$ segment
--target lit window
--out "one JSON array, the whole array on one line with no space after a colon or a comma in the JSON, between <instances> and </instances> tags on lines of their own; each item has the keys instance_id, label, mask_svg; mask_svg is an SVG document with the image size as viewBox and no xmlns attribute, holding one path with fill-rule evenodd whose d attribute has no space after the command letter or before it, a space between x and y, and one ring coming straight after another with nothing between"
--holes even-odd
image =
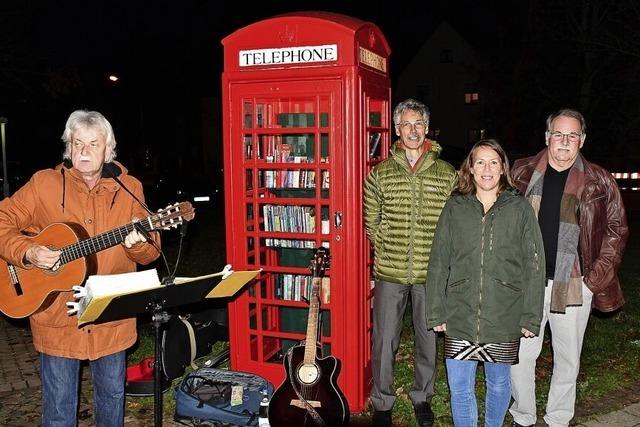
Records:
<instances>
[{"instance_id":1,"label":"lit window","mask_svg":"<svg viewBox=\"0 0 640 427\"><path fill-rule=\"evenodd\" d=\"M477 104L479 101L479 93L477 92L466 92L464 95L465 100L465 104Z\"/></svg>"},{"instance_id":2,"label":"lit window","mask_svg":"<svg viewBox=\"0 0 640 427\"><path fill-rule=\"evenodd\" d=\"M439 129L430 129L427 135L428 135L429 138L436 139L438 138L441 132L441 130Z\"/></svg>"}]
</instances>

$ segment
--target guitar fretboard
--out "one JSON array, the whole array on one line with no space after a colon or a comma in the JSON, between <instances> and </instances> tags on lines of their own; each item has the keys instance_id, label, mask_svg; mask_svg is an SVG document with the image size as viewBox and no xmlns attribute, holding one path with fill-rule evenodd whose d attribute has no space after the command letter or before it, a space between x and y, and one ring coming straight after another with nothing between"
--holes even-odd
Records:
<instances>
[{"instance_id":1,"label":"guitar fretboard","mask_svg":"<svg viewBox=\"0 0 640 427\"><path fill-rule=\"evenodd\" d=\"M310 303L305 344L304 359L304 364L313 364L315 359L316 349L316 343L318 331L319 303L319 290L322 278L314 277L312 281L312 289L310 297Z\"/></svg>"},{"instance_id":2,"label":"guitar fretboard","mask_svg":"<svg viewBox=\"0 0 640 427\"><path fill-rule=\"evenodd\" d=\"M126 236L136 228L132 222L123 226L100 234L85 240L72 244L61 249L60 263L63 265L75 260L104 250L123 242ZM151 216L137 223L147 231L153 230Z\"/></svg>"}]
</instances>

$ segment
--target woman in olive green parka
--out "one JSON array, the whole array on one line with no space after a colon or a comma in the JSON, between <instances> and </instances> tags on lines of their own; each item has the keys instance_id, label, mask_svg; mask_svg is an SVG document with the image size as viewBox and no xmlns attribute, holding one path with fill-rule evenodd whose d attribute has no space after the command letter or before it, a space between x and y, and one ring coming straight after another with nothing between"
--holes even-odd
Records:
<instances>
[{"instance_id":1,"label":"woman in olive green parka","mask_svg":"<svg viewBox=\"0 0 640 427\"><path fill-rule=\"evenodd\" d=\"M529 337L539 333L542 311L545 284L543 244L536 217L529 203L511 188L508 159L502 147L495 140L482 140L475 145L462 165L457 190L444 207L437 226L433 243L426 284L427 306L427 327L445 333L445 353L453 417L455 426L475 426L477 422L477 407L473 385L477 363L483 361L487 386L485 426L502 426L510 397L510 365L516 363L521 336Z\"/></svg>"}]
</instances>

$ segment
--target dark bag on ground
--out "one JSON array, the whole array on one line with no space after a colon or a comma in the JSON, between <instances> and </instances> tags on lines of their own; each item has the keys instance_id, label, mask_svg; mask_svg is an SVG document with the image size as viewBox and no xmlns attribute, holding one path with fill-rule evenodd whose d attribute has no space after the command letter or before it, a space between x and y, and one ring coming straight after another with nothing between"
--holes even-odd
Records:
<instances>
[{"instance_id":1,"label":"dark bag on ground","mask_svg":"<svg viewBox=\"0 0 640 427\"><path fill-rule=\"evenodd\" d=\"M189 425L199 425L203 422L210 422L220 424L232 424L242 426L257 426L260 404L265 393L269 399L273 392L273 385L263 378L254 374L213 368L204 367L187 374L176 389L175 396L176 409L174 419L182 424Z\"/></svg>"},{"instance_id":2,"label":"dark bag on ground","mask_svg":"<svg viewBox=\"0 0 640 427\"><path fill-rule=\"evenodd\" d=\"M209 354L213 345L218 341L228 341L228 324L226 307L205 309L190 314L172 315L164 327L161 336L160 350L162 357L162 388L165 392L170 386L172 380L183 375L186 367L191 364L196 368L194 360ZM147 358L138 364L127 368L127 375L125 387L125 393L129 396L153 396L154 392L153 388L154 384L153 358ZM211 366L216 366L228 359L228 353L222 354Z\"/></svg>"},{"instance_id":3,"label":"dark bag on ground","mask_svg":"<svg viewBox=\"0 0 640 427\"><path fill-rule=\"evenodd\" d=\"M162 334L161 350L162 354L162 369L167 379L171 380L183 376L186 366L191 364L195 370L194 360L210 353L213 344L219 341L228 341L228 328L226 318L226 309L221 313L214 308L196 313L171 317L168 322ZM222 319L220 314L224 315Z\"/></svg>"}]
</instances>

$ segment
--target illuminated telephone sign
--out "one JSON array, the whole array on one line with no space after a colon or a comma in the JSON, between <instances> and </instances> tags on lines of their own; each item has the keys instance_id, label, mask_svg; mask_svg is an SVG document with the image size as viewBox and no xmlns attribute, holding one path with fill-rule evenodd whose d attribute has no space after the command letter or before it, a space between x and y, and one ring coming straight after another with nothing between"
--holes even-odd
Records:
<instances>
[{"instance_id":1,"label":"illuminated telephone sign","mask_svg":"<svg viewBox=\"0 0 640 427\"><path fill-rule=\"evenodd\" d=\"M295 64L300 63L333 62L337 60L338 54L338 46L334 44L332 45L293 47L265 49L245 50L239 52L239 63L240 67L245 67L265 65Z\"/></svg>"}]
</instances>

